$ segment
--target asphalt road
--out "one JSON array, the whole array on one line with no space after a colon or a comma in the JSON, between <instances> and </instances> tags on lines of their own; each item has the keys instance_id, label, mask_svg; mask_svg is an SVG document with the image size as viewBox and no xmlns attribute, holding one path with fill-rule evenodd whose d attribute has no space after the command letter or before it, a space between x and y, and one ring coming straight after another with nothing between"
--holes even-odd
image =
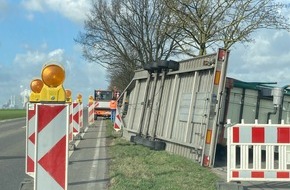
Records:
<instances>
[{"instance_id":1,"label":"asphalt road","mask_svg":"<svg viewBox=\"0 0 290 190\"><path fill-rule=\"evenodd\" d=\"M0 121L0 190L15 190L19 189L20 184L26 176L25 171L25 118L20 119L8 121Z\"/></svg>"},{"instance_id":2,"label":"asphalt road","mask_svg":"<svg viewBox=\"0 0 290 190\"><path fill-rule=\"evenodd\" d=\"M89 190L106 190L109 182L107 166L110 159L107 155L106 134L106 129L105 120L97 120L95 124L88 128L84 134L83 138L78 144L76 150L72 154L69 159L68 174L68 190L78 190L82 189Z\"/></svg>"}]
</instances>

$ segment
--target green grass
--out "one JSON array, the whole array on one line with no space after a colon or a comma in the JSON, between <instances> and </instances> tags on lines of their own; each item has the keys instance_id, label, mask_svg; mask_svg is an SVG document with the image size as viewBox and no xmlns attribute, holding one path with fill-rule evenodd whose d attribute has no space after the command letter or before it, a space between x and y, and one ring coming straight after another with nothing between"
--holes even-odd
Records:
<instances>
[{"instance_id":1,"label":"green grass","mask_svg":"<svg viewBox=\"0 0 290 190\"><path fill-rule=\"evenodd\" d=\"M0 109L0 120L11 119L17 118L26 117L26 110L24 109Z\"/></svg>"},{"instance_id":2,"label":"green grass","mask_svg":"<svg viewBox=\"0 0 290 190\"><path fill-rule=\"evenodd\" d=\"M189 159L176 155L170 154L165 151L154 151L140 145L135 145L117 136L114 133L110 135L111 139L111 145L109 149L109 155L112 159L109 165L109 174L111 179L110 190L146 190L150 189L157 190L200 190L212 190L216 189L216 182L220 179L207 168L202 167L198 164Z\"/></svg>"}]
</instances>

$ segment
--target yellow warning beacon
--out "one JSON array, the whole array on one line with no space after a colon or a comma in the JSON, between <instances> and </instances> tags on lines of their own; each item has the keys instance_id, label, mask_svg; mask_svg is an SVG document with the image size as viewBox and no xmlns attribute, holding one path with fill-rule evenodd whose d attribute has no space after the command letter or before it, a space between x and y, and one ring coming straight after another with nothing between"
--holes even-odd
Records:
<instances>
[{"instance_id":1,"label":"yellow warning beacon","mask_svg":"<svg viewBox=\"0 0 290 190\"><path fill-rule=\"evenodd\" d=\"M63 86L63 83L65 79L65 71L63 67L59 65L54 63L50 63L50 64L45 65L41 73L42 80L44 84L44 85L40 93L40 102L47 103L65 103L66 101L66 94L65 90Z\"/></svg>"},{"instance_id":2,"label":"yellow warning beacon","mask_svg":"<svg viewBox=\"0 0 290 190\"><path fill-rule=\"evenodd\" d=\"M89 103L93 103L94 99L92 95L90 95L89 98Z\"/></svg>"},{"instance_id":3,"label":"yellow warning beacon","mask_svg":"<svg viewBox=\"0 0 290 190\"><path fill-rule=\"evenodd\" d=\"M30 84L31 92L29 98L29 102L34 103L39 102L40 100L40 93L44 85L42 80L40 79L35 79L33 80L32 80Z\"/></svg>"},{"instance_id":4,"label":"yellow warning beacon","mask_svg":"<svg viewBox=\"0 0 290 190\"><path fill-rule=\"evenodd\" d=\"M76 102L78 103L82 103L82 96L83 95L79 94L78 93Z\"/></svg>"},{"instance_id":5,"label":"yellow warning beacon","mask_svg":"<svg viewBox=\"0 0 290 190\"><path fill-rule=\"evenodd\" d=\"M71 104L72 102L72 97L71 99L72 94L71 90L67 89L65 90L66 96L66 103Z\"/></svg>"}]
</instances>

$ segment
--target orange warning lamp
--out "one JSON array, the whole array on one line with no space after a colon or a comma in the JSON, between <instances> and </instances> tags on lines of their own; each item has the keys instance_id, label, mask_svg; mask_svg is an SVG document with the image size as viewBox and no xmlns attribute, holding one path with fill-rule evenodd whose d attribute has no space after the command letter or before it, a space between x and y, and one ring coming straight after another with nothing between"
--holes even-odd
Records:
<instances>
[{"instance_id":1,"label":"orange warning lamp","mask_svg":"<svg viewBox=\"0 0 290 190\"><path fill-rule=\"evenodd\" d=\"M78 103L82 103L82 95L80 94L77 95L77 100L76 100Z\"/></svg>"},{"instance_id":2,"label":"orange warning lamp","mask_svg":"<svg viewBox=\"0 0 290 190\"><path fill-rule=\"evenodd\" d=\"M40 97L40 93L44 85L42 80L40 79L35 79L31 81L30 86L32 92L31 93L29 97L29 101L32 102L39 102Z\"/></svg>"},{"instance_id":3,"label":"orange warning lamp","mask_svg":"<svg viewBox=\"0 0 290 190\"><path fill-rule=\"evenodd\" d=\"M89 103L93 103L94 98L93 97L91 94L89 97Z\"/></svg>"},{"instance_id":4,"label":"orange warning lamp","mask_svg":"<svg viewBox=\"0 0 290 190\"><path fill-rule=\"evenodd\" d=\"M72 103L72 98L71 97L72 93L71 90L67 89L65 90L66 98L66 103Z\"/></svg>"},{"instance_id":5,"label":"orange warning lamp","mask_svg":"<svg viewBox=\"0 0 290 190\"><path fill-rule=\"evenodd\" d=\"M53 64L48 64L43 67L41 74L42 80L44 84L44 85L40 93L40 101L42 102L61 103L65 103L66 101L66 93L63 87L63 83L65 79L65 71L63 67L57 64L51 63Z\"/></svg>"}]
</instances>

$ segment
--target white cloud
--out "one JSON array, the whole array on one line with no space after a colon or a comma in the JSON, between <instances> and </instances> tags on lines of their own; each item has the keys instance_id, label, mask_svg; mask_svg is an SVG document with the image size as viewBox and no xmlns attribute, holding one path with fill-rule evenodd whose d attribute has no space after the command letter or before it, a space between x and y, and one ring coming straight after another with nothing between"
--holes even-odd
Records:
<instances>
[{"instance_id":1,"label":"white cloud","mask_svg":"<svg viewBox=\"0 0 290 190\"><path fill-rule=\"evenodd\" d=\"M252 43L245 46L240 45L231 51L228 73L229 76L237 79L252 82L250 81L271 82L278 82L278 86L282 86L290 83L290 75L288 74L290 71L289 65L290 63L290 48L289 50L290 36L288 32L282 31L271 31L261 31L255 35L255 43Z\"/></svg>"},{"instance_id":2,"label":"white cloud","mask_svg":"<svg viewBox=\"0 0 290 190\"><path fill-rule=\"evenodd\" d=\"M31 11L38 11L43 12L44 10L44 5L42 1L38 0L22 0L22 5L27 9Z\"/></svg>"},{"instance_id":3,"label":"white cloud","mask_svg":"<svg viewBox=\"0 0 290 190\"><path fill-rule=\"evenodd\" d=\"M63 49L58 49L54 50L48 53L48 58L53 60L57 60L61 62L63 61L64 51Z\"/></svg>"},{"instance_id":4,"label":"white cloud","mask_svg":"<svg viewBox=\"0 0 290 190\"><path fill-rule=\"evenodd\" d=\"M25 8L30 11L43 12L54 11L73 21L78 23L82 23L85 19L87 15L87 14L90 10L91 6L91 1L85 0L22 0L22 3Z\"/></svg>"}]
</instances>

